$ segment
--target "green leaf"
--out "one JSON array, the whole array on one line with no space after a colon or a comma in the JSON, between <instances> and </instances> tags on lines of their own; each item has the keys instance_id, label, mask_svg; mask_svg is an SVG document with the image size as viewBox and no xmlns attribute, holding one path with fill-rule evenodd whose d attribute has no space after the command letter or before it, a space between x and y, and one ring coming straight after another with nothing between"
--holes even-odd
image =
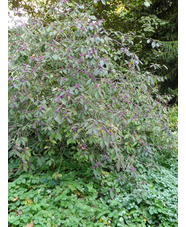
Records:
<instances>
[{"instance_id":1,"label":"green leaf","mask_svg":"<svg viewBox=\"0 0 186 227\"><path fill-rule=\"evenodd\" d=\"M138 204L143 200L141 198L137 198L137 202Z\"/></svg>"},{"instance_id":2,"label":"green leaf","mask_svg":"<svg viewBox=\"0 0 186 227\"><path fill-rule=\"evenodd\" d=\"M75 140L79 137L79 134L77 132L73 137L74 141Z\"/></svg>"},{"instance_id":3,"label":"green leaf","mask_svg":"<svg viewBox=\"0 0 186 227\"><path fill-rule=\"evenodd\" d=\"M62 137L61 134L57 133L55 136L56 141L57 139L61 141Z\"/></svg>"},{"instance_id":4,"label":"green leaf","mask_svg":"<svg viewBox=\"0 0 186 227\"><path fill-rule=\"evenodd\" d=\"M67 140L67 145L71 144L76 143L73 138L71 138Z\"/></svg>"},{"instance_id":5,"label":"green leaf","mask_svg":"<svg viewBox=\"0 0 186 227\"><path fill-rule=\"evenodd\" d=\"M150 6L150 3L147 1L145 1L144 4L147 8L148 7Z\"/></svg>"},{"instance_id":6,"label":"green leaf","mask_svg":"<svg viewBox=\"0 0 186 227\"><path fill-rule=\"evenodd\" d=\"M155 42L152 42L152 48L155 48L156 45Z\"/></svg>"},{"instance_id":7,"label":"green leaf","mask_svg":"<svg viewBox=\"0 0 186 227\"><path fill-rule=\"evenodd\" d=\"M38 140L41 141L42 141L42 135L40 134L38 134Z\"/></svg>"},{"instance_id":8,"label":"green leaf","mask_svg":"<svg viewBox=\"0 0 186 227\"><path fill-rule=\"evenodd\" d=\"M68 5L73 7L74 5L75 4L69 3L68 4Z\"/></svg>"},{"instance_id":9,"label":"green leaf","mask_svg":"<svg viewBox=\"0 0 186 227\"><path fill-rule=\"evenodd\" d=\"M111 189L110 194L111 199L114 199L114 193Z\"/></svg>"},{"instance_id":10,"label":"green leaf","mask_svg":"<svg viewBox=\"0 0 186 227\"><path fill-rule=\"evenodd\" d=\"M23 166L24 171L28 172L27 171L28 169L28 164L24 163Z\"/></svg>"},{"instance_id":11,"label":"green leaf","mask_svg":"<svg viewBox=\"0 0 186 227\"><path fill-rule=\"evenodd\" d=\"M16 84L14 84L14 88L18 89L18 85Z\"/></svg>"},{"instance_id":12,"label":"green leaf","mask_svg":"<svg viewBox=\"0 0 186 227\"><path fill-rule=\"evenodd\" d=\"M106 4L105 0L101 0L102 4L105 5L106 5Z\"/></svg>"},{"instance_id":13,"label":"green leaf","mask_svg":"<svg viewBox=\"0 0 186 227\"><path fill-rule=\"evenodd\" d=\"M98 131L94 128L93 127L93 131L95 135L99 136L99 135Z\"/></svg>"},{"instance_id":14,"label":"green leaf","mask_svg":"<svg viewBox=\"0 0 186 227\"><path fill-rule=\"evenodd\" d=\"M94 72L95 77L96 76L99 75L100 72L99 69L95 69Z\"/></svg>"},{"instance_id":15,"label":"green leaf","mask_svg":"<svg viewBox=\"0 0 186 227\"><path fill-rule=\"evenodd\" d=\"M38 203L38 197L34 197L34 200L33 198L34 203Z\"/></svg>"},{"instance_id":16,"label":"green leaf","mask_svg":"<svg viewBox=\"0 0 186 227\"><path fill-rule=\"evenodd\" d=\"M105 145L103 140L101 140L100 145L102 149L103 149Z\"/></svg>"},{"instance_id":17,"label":"green leaf","mask_svg":"<svg viewBox=\"0 0 186 227\"><path fill-rule=\"evenodd\" d=\"M89 79L86 84L88 85L89 84L92 82L92 79Z\"/></svg>"},{"instance_id":18,"label":"green leaf","mask_svg":"<svg viewBox=\"0 0 186 227\"><path fill-rule=\"evenodd\" d=\"M96 99L100 98L99 97L99 95L97 91L95 94Z\"/></svg>"},{"instance_id":19,"label":"green leaf","mask_svg":"<svg viewBox=\"0 0 186 227\"><path fill-rule=\"evenodd\" d=\"M62 117L58 114L55 118L56 121L60 124L63 122Z\"/></svg>"}]
</instances>

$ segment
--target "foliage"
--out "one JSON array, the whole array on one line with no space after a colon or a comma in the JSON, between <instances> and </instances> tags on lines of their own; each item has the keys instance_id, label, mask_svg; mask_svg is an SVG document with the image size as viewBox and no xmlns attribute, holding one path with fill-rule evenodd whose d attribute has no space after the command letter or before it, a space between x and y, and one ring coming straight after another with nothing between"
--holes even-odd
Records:
<instances>
[{"instance_id":1,"label":"foliage","mask_svg":"<svg viewBox=\"0 0 186 227\"><path fill-rule=\"evenodd\" d=\"M169 120L169 128L173 131L171 132L178 133L178 106L176 105L172 107L167 109L164 109L166 115L168 116Z\"/></svg>"},{"instance_id":2,"label":"foliage","mask_svg":"<svg viewBox=\"0 0 186 227\"><path fill-rule=\"evenodd\" d=\"M178 72L178 55L177 57L178 47L177 43L178 39L178 1L161 0L137 0L133 1L123 0L125 1L117 0L96 0L92 1L86 0L76 0L75 2L79 4L84 4L85 10L99 19L103 19L105 28L132 34L133 41L135 45L135 52L138 53L139 57L143 63L142 69L146 70L147 69L153 71L157 75L168 78L164 82L159 84L161 94L169 94L171 98L171 102L173 103L177 102ZM26 2L14 0L9 0L9 7L12 9L24 9L28 14L38 18L45 17L45 20L52 21L53 19L48 9L54 5L55 1L51 0L40 1L34 0ZM156 65L152 64L156 62Z\"/></svg>"},{"instance_id":3,"label":"foliage","mask_svg":"<svg viewBox=\"0 0 186 227\"><path fill-rule=\"evenodd\" d=\"M150 1L139 0L131 1L109 0L104 3L101 1L97 1L92 11L97 18L104 19L104 25L106 29L111 29L115 31L120 31L126 33L132 33L132 38L135 45L135 50L143 64L142 68L145 70L149 70L161 77L166 77L166 79L163 83L159 83L160 91L163 94L168 94L172 97L170 103L177 103L178 73L178 1L161 0L154 0ZM156 62L156 66L152 64Z\"/></svg>"},{"instance_id":4,"label":"foliage","mask_svg":"<svg viewBox=\"0 0 186 227\"><path fill-rule=\"evenodd\" d=\"M77 163L69 162L63 162L57 173L53 170L46 172L44 166L38 171L25 173L21 171L15 178L14 174L10 176L9 189L9 225L13 227L18 226L24 226L28 223L34 222L34 226L128 226L165 226L177 226L177 176L176 163L169 169L163 168L159 169L155 168L141 168L141 174L137 181L135 189L132 188L130 183L111 172L102 171L100 179L95 178L90 169ZM12 168L11 162L8 168Z\"/></svg>"},{"instance_id":5,"label":"foliage","mask_svg":"<svg viewBox=\"0 0 186 227\"><path fill-rule=\"evenodd\" d=\"M64 156L71 157L82 162L91 162L95 171L99 167L116 165L118 170L135 172L135 160L148 163L154 162L163 163L163 159L167 159L167 165L174 158L176 147L175 138L168 126L168 117L163 113L164 109L162 104L151 97L152 91L163 104L163 98L156 93L155 85L159 79L147 72L140 73L140 61L135 53L131 52L130 48L133 43L130 37L119 32L107 33L102 26L102 22L84 12L84 6L75 5L66 1L59 2L50 12L53 16L53 22L45 25L45 18L39 19L30 19L28 23L10 30L9 35L9 144L9 158L18 156L22 162L18 170L33 168L32 159L34 155L38 157L38 163L40 167L45 161L50 166L54 164L53 156L60 153ZM48 154L48 160L45 159L44 154Z\"/></svg>"},{"instance_id":6,"label":"foliage","mask_svg":"<svg viewBox=\"0 0 186 227\"><path fill-rule=\"evenodd\" d=\"M169 70L165 69L160 71L161 75L167 75L167 80L166 80L162 83L161 84L161 92L163 93L167 93L171 94L173 98L171 103L178 103L178 2L177 0L175 1L170 1L163 4L169 6L167 7L162 7L162 11L158 12L160 17L165 20L169 22L164 25L165 26L160 26L159 30L156 33L156 35L161 42L162 44L162 51L159 55L159 61L163 62L167 67L168 69ZM158 5L158 0L157 3Z\"/></svg>"},{"instance_id":7,"label":"foliage","mask_svg":"<svg viewBox=\"0 0 186 227\"><path fill-rule=\"evenodd\" d=\"M32 14L35 18L30 18L27 24L11 28L9 32L9 199L9 226L138 226L177 226L177 106L170 108L166 107L167 100L158 94L157 84L160 82L160 78L141 68L141 62L135 52L140 50L140 46L135 46L136 34L126 34L114 31L105 31L104 22L91 15L93 8L88 13L86 6L63 0L55 4L49 0L47 4L39 3L40 9L37 15L32 12L34 8L29 8L28 13ZM107 7L108 1L93 1L92 7ZM150 39L144 41L154 48L159 48L159 44ZM141 25L151 30L148 20L144 17ZM134 12L131 8L127 13L133 18ZM154 26L159 18L151 17ZM150 1L145 1L144 7L149 8ZM158 66L156 60L153 67ZM132 0L129 6L134 5ZM32 4L34 0L27 3ZM115 7L113 3L109 6ZM142 4L142 0L137 3Z\"/></svg>"}]
</instances>

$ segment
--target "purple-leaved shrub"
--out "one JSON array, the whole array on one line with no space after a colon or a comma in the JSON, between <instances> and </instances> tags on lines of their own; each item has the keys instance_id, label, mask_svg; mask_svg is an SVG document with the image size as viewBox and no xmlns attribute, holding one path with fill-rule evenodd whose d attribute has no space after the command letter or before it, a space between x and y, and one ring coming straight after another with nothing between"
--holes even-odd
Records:
<instances>
[{"instance_id":1,"label":"purple-leaved shrub","mask_svg":"<svg viewBox=\"0 0 186 227\"><path fill-rule=\"evenodd\" d=\"M45 18L37 19L29 18L28 23L9 30L9 121L9 156L18 156L21 160L20 168L27 170L31 164L33 155L41 157L44 152L49 154L52 159L52 154L62 152L63 147L72 145L77 148L72 152L75 159L87 161L93 163L93 169L114 163L118 171L128 170L135 174L135 160L137 159L144 163L156 161L160 163L162 159L173 157L176 149L175 137L168 127L168 120L164 112L163 98L157 95L158 100L154 100L151 95L159 78L147 72L140 72L140 61L135 53L130 52L130 48L133 44L129 35L118 32L108 32L102 27L102 22L84 12L83 6L73 4L68 1L58 1L51 11L52 23L45 23Z\"/></svg>"}]
</instances>

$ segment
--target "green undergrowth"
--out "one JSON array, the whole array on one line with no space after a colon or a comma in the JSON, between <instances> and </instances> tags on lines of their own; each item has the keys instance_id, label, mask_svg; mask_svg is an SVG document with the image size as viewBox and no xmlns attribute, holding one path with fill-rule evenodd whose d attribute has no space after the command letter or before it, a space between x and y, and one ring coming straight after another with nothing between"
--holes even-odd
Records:
<instances>
[{"instance_id":1,"label":"green undergrowth","mask_svg":"<svg viewBox=\"0 0 186 227\"><path fill-rule=\"evenodd\" d=\"M177 162L168 169L160 167L148 168L142 166L140 175L135 182L130 182L127 178L110 171L100 170L100 177L96 178L91 169L86 166L70 160L64 160L56 173L56 168L48 170L43 167L34 171L25 173L21 171L14 173L17 163L13 160L9 165L9 195L8 199L9 207L9 226L24 226L30 223L34 223L34 227L45 226L51 227L54 226L78 226L82 227L93 226L137 226L142 227L149 226L171 226L177 226Z\"/></svg>"}]
</instances>

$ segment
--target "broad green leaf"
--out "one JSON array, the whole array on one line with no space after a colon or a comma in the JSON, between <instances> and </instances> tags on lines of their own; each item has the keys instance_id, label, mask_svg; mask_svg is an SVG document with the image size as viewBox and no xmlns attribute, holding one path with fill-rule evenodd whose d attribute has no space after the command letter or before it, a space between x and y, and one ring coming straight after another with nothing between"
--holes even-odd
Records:
<instances>
[{"instance_id":1,"label":"broad green leaf","mask_svg":"<svg viewBox=\"0 0 186 227\"><path fill-rule=\"evenodd\" d=\"M58 113L57 116L56 115L55 119L60 125L63 121L62 118Z\"/></svg>"},{"instance_id":2,"label":"broad green leaf","mask_svg":"<svg viewBox=\"0 0 186 227\"><path fill-rule=\"evenodd\" d=\"M105 5L106 5L106 4L105 0L101 0L102 4Z\"/></svg>"}]
</instances>

